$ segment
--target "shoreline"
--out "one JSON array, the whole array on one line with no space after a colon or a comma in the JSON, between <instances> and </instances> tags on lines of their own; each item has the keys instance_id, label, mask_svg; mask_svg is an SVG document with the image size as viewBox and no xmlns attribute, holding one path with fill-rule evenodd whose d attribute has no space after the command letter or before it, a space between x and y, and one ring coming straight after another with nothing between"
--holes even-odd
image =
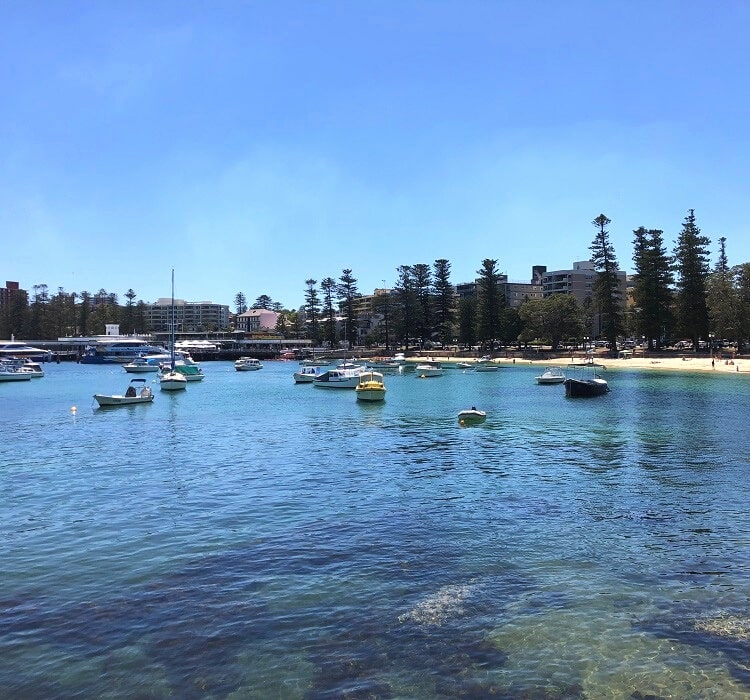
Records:
<instances>
[{"instance_id":1,"label":"shoreline","mask_svg":"<svg viewBox=\"0 0 750 700\"><path fill-rule=\"evenodd\" d=\"M750 359L728 360L715 358L713 366L711 357L701 356L695 357L683 356L675 358L632 356L628 358L614 358L594 356L594 363L603 365L606 370L660 370L676 372L696 372L745 374L750 375ZM556 366L565 369L570 364L583 362L586 358L580 355L533 360L526 358L495 358L491 362L503 366ZM409 364L431 359L446 363L467 362L475 364L478 360L454 357L447 358L436 355L430 356L408 357Z\"/></svg>"}]
</instances>

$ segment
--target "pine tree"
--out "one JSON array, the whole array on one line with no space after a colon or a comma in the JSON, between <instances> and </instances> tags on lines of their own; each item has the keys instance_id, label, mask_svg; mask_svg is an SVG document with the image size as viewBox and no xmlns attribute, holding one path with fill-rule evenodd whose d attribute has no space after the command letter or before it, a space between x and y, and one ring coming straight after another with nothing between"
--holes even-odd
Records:
<instances>
[{"instance_id":1,"label":"pine tree","mask_svg":"<svg viewBox=\"0 0 750 700\"><path fill-rule=\"evenodd\" d=\"M684 335L692 339L694 351L698 351L700 337L706 338L708 331L708 314L706 298L706 285L709 272L709 255L708 248L710 241L708 237L702 235L695 222L694 210L690 209L688 215L685 219L674 250L674 269L676 273L677 303L677 317L679 328Z\"/></svg>"},{"instance_id":2,"label":"pine tree","mask_svg":"<svg viewBox=\"0 0 750 700\"><path fill-rule=\"evenodd\" d=\"M354 300L359 296L357 286L357 281L352 275L352 269L344 269L339 279L339 283L336 288L339 301L343 306L346 321L345 330L345 338L349 348L354 347L357 336L357 320L354 310Z\"/></svg>"},{"instance_id":3,"label":"pine tree","mask_svg":"<svg viewBox=\"0 0 750 700\"><path fill-rule=\"evenodd\" d=\"M662 230L639 228L634 231L634 253L633 257L634 267L633 297L636 320L637 333L646 337L650 347L660 349L663 339L673 323L672 307L674 300L672 289L674 278L671 267L671 262L663 242L663 234Z\"/></svg>"},{"instance_id":4,"label":"pine tree","mask_svg":"<svg viewBox=\"0 0 750 700\"><path fill-rule=\"evenodd\" d=\"M707 279L707 305L710 323L710 328L718 340L726 339L738 340L738 296L734 284L733 276L729 268L726 252L726 238L722 236L719 240L719 256L714 270Z\"/></svg>"},{"instance_id":5,"label":"pine tree","mask_svg":"<svg viewBox=\"0 0 750 700\"><path fill-rule=\"evenodd\" d=\"M325 319L324 332L324 339L328 341L332 349L334 348L336 339L336 315L333 301L336 288L336 282L333 278L329 277L321 280L321 288L323 296L322 307L322 312Z\"/></svg>"},{"instance_id":6,"label":"pine tree","mask_svg":"<svg viewBox=\"0 0 750 700\"><path fill-rule=\"evenodd\" d=\"M304 282L307 286L305 293L305 312L309 325L309 336L316 342L320 342L320 327L319 323L320 313L320 301L316 287L317 281L313 279L308 279Z\"/></svg>"},{"instance_id":7,"label":"pine tree","mask_svg":"<svg viewBox=\"0 0 750 700\"><path fill-rule=\"evenodd\" d=\"M603 214L601 214L591 223L598 229L590 248L592 254L591 259L597 274L592 287L593 297L600 315L601 334L608 340L611 353L617 353L617 338L624 330L623 309L623 300L618 275L618 264L613 246L609 238L609 234L606 227L612 221Z\"/></svg>"},{"instance_id":8,"label":"pine tree","mask_svg":"<svg viewBox=\"0 0 750 700\"><path fill-rule=\"evenodd\" d=\"M446 346L453 344L456 307L455 298L455 289L450 280L451 263L446 259L438 259L433 262L433 293L435 302L434 307L434 331L442 344Z\"/></svg>"},{"instance_id":9,"label":"pine tree","mask_svg":"<svg viewBox=\"0 0 750 700\"><path fill-rule=\"evenodd\" d=\"M500 289L500 274L497 269L497 260L489 259L483 259L481 268L476 272L479 276L477 281L478 295L478 340L486 345L491 345L494 340L500 337L500 316L504 301L504 296Z\"/></svg>"}]
</instances>

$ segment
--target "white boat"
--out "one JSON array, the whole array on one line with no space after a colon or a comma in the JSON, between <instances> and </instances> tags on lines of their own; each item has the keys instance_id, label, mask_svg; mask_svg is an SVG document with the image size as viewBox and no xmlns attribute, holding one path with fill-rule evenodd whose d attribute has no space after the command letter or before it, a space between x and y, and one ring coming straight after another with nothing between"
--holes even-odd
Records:
<instances>
[{"instance_id":1,"label":"white boat","mask_svg":"<svg viewBox=\"0 0 750 700\"><path fill-rule=\"evenodd\" d=\"M131 373L145 373L158 372L160 368L158 362L153 361L143 356L138 356L129 363L122 365L126 372Z\"/></svg>"},{"instance_id":2,"label":"white boat","mask_svg":"<svg viewBox=\"0 0 750 700\"><path fill-rule=\"evenodd\" d=\"M366 368L379 371L398 371L403 364L391 358L374 358L366 362Z\"/></svg>"},{"instance_id":3,"label":"white boat","mask_svg":"<svg viewBox=\"0 0 750 700\"><path fill-rule=\"evenodd\" d=\"M598 369L600 368L605 369L605 366L590 362L568 365L569 368L578 371L577 377L567 377L564 382L566 397L575 398L600 396L606 394L609 390L608 384L606 380L599 376Z\"/></svg>"},{"instance_id":4,"label":"white boat","mask_svg":"<svg viewBox=\"0 0 750 700\"><path fill-rule=\"evenodd\" d=\"M474 368L474 364L466 362L461 361L456 363L456 367L457 369L466 370L470 370Z\"/></svg>"},{"instance_id":5,"label":"white boat","mask_svg":"<svg viewBox=\"0 0 750 700\"><path fill-rule=\"evenodd\" d=\"M364 401L375 402L384 400L386 392L386 388L383 381L383 374L373 371L366 371L359 375L359 382L355 388L356 394L356 399Z\"/></svg>"},{"instance_id":6,"label":"white boat","mask_svg":"<svg viewBox=\"0 0 750 700\"><path fill-rule=\"evenodd\" d=\"M486 412L479 410L475 407L459 412L458 417L458 421L462 426L476 424L484 422L486 418Z\"/></svg>"},{"instance_id":7,"label":"white boat","mask_svg":"<svg viewBox=\"0 0 750 700\"><path fill-rule=\"evenodd\" d=\"M150 343L144 339L132 337L100 337L85 348L80 360L80 364L126 364L131 363L139 356L147 356L165 352L164 348Z\"/></svg>"},{"instance_id":8,"label":"white boat","mask_svg":"<svg viewBox=\"0 0 750 700\"><path fill-rule=\"evenodd\" d=\"M40 364L29 357L10 357L1 361L23 373L27 374L32 378L40 378L44 377L44 370Z\"/></svg>"},{"instance_id":9,"label":"white boat","mask_svg":"<svg viewBox=\"0 0 750 700\"><path fill-rule=\"evenodd\" d=\"M49 361L52 355L51 351L46 350L34 347L22 342L11 340L12 341L0 342L0 361L11 357L16 358L29 358L33 360Z\"/></svg>"},{"instance_id":10,"label":"white boat","mask_svg":"<svg viewBox=\"0 0 750 700\"><path fill-rule=\"evenodd\" d=\"M499 370L499 366L495 362L489 355L485 355L476 362L475 367L476 372L494 372Z\"/></svg>"},{"instance_id":11,"label":"white boat","mask_svg":"<svg viewBox=\"0 0 750 700\"><path fill-rule=\"evenodd\" d=\"M359 376L367 370L359 366L351 368L334 368L324 372L314 379L313 385L317 387L329 389L355 389L359 382Z\"/></svg>"},{"instance_id":12,"label":"white boat","mask_svg":"<svg viewBox=\"0 0 750 700\"><path fill-rule=\"evenodd\" d=\"M176 360L174 368L176 372L183 375L188 382L195 382L202 381L205 377L204 373L197 363L193 362L188 362L184 360Z\"/></svg>"},{"instance_id":13,"label":"white boat","mask_svg":"<svg viewBox=\"0 0 750 700\"><path fill-rule=\"evenodd\" d=\"M154 398L153 392L147 383L147 379L138 378L132 379L124 394L105 395L103 394L95 394L94 398L101 407L112 406L118 406L152 402Z\"/></svg>"},{"instance_id":14,"label":"white boat","mask_svg":"<svg viewBox=\"0 0 750 700\"><path fill-rule=\"evenodd\" d=\"M441 376L444 372L441 362L434 360L426 360L417 364L415 368L416 376L419 378L425 378Z\"/></svg>"},{"instance_id":15,"label":"white boat","mask_svg":"<svg viewBox=\"0 0 750 700\"><path fill-rule=\"evenodd\" d=\"M22 371L17 367L8 362L0 360L0 382L21 381L29 381L32 377L30 373Z\"/></svg>"},{"instance_id":16,"label":"white boat","mask_svg":"<svg viewBox=\"0 0 750 700\"><path fill-rule=\"evenodd\" d=\"M257 358L245 357L241 357L235 361L234 366L237 371L254 371L259 370L263 368L263 364Z\"/></svg>"},{"instance_id":17,"label":"white boat","mask_svg":"<svg viewBox=\"0 0 750 700\"><path fill-rule=\"evenodd\" d=\"M172 293L171 312L170 335L170 367L162 369L159 380L161 389L167 391L177 391L186 389L187 383L186 377L175 369L175 330L174 307L174 270L172 270Z\"/></svg>"},{"instance_id":18,"label":"white boat","mask_svg":"<svg viewBox=\"0 0 750 700\"><path fill-rule=\"evenodd\" d=\"M566 376L560 367L547 367L542 374L536 377L537 384L558 384L562 383L566 380Z\"/></svg>"},{"instance_id":19,"label":"white boat","mask_svg":"<svg viewBox=\"0 0 750 700\"><path fill-rule=\"evenodd\" d=\"M300 365L305 366L323 367L331 364L332 360L324 358L316 358L305 358L300 361Z\"/></svg>"},{"instance_id":20,"label":"white boat","mask_svg":"<svg viewBox=\"0 0 750 700\"><path fill-rule=\"evenodd\" d=\"M315 366L303 366L293 373L293 376L295 383L312 383L316 378L322 374L321 370Z\"/></svg>"}]
</instances>

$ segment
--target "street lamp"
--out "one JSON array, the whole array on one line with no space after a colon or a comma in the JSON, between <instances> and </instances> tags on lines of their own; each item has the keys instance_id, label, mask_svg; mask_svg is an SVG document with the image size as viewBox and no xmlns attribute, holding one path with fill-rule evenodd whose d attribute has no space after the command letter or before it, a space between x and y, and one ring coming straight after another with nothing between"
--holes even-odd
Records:
<instances>
[{"instance_id":1,"label":"street lamp","mask_svg":"<svg viewBox=\"0 0 750 700\"><path fill-rule=\"evenodd\" d=\"M709 340L709 352L711 356L712 358L713 356L713 340L715 336L715 334L714 333L710 333L708 334Z\"/></svg>"}]
</instances>

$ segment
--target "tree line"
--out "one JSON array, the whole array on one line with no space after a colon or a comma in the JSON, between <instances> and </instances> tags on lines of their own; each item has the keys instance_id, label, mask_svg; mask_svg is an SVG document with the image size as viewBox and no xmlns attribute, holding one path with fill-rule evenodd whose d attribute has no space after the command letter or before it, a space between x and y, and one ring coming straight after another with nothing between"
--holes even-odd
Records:
<instances>
[{"instance_id":1,"label":"tree line","mask_svg":"<svg viewBox=\"0 0 750 700\"><path fill-rule=\"evenodd\" d=\"M595 272L591 293L581 304L569 294L554 294L542 299L526 298L518 308L506 304L497 259L484 259L476 273L476 293L458 299L450 278L451 264L448 260L398 265L393 285L373 297L373 311L380 321L369 328L364 342L406 347L436 343L466 346L542 342L557 348L561 343L589 335L597 318L599 334L615 350L622 335L644 338L651 349L660 349L666 339L689 338L695 350L709 338L736 343L741 352L750 334L750 263L729 266L725 237L719 238L718 259L712 268L710 262L710 239L702 234L690 209L670 253L662 230L639 227L633 231L632 301L626 308L619 276L619 265L609 234L610 219L602 213L591 222L596 232L589 248ZM148 333L146 306L130 288L120 305L117 294L101 289L97 292L67 292L61 287L52 295L46 284L37 284L31 296L22 291L12 294L0 313L0 336L41 339L103 333L105 324L118 323L124 333ZM259 295L250 308L275 310L280 314L276 330L287 337L308 337L316 343L346 341L352 346L360 339L359 324L370 324L357 313L358 283L351 269L344 269L338 278L305 279L304 303L298 310L289 310L266 294ZM233 300L238 315L248 310L247 296L239 291Z\"/></svg>"}]
</instances>

